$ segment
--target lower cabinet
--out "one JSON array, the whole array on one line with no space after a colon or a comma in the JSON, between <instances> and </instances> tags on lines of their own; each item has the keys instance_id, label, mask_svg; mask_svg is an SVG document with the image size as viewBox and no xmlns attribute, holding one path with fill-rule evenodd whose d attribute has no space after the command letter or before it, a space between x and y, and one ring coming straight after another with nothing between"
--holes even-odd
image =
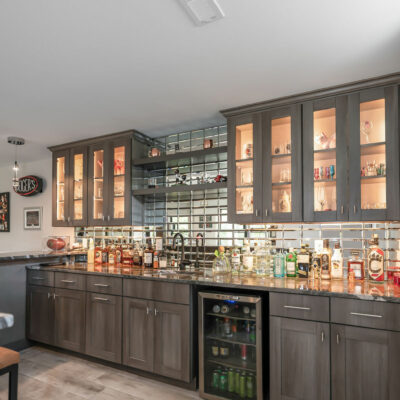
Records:
<instances>
[{"instance_id":1,"label":"lower cabinet","mask_svg":"<svg viewBox=\"0 0 400 400\"><path fill-rule=\"evenodd\" d=\"M122 345L122 301L120 296L116 296L94 293L87 293L86 302L86 336L85 351L88 355L117 363L121 363Z\"/></svg>"},{"instance_id":2,"label":"lower cabinet","mask_svg":"<svg viewBox=\"0 0 400 400\"><path fill-rule=\"evenodd\" d=\"M54 289L49 287L30 285L27 288L27 335L29 339L47 344L53 344L54 324Z\"/></svg>"},{"instance_id":3,"label":"lower cabinet","mask_svg":"<svg viewBox=\"0 0 400 400\"><path fill-rule=\"evenodd\" d=\"M270 399L298 399L319 400L330 399L330 342L329 337L330 333L329 324L326 323L270 316Z\"/></svg>"},{"instance_id":4,"label":"lower cabinet","mask_svg":"<svg viewBox=\"0 0 400 400\"><path fill-rule=\"evenodd\" d=\"M146 371L152 372L154 368L154 317L153 302L148 300L129 298L123 298L123 364Z\"/></svg>"},{"instance_id":5,"label":"lower cabinet","mask_svg":"<svg viewBox=\"0 0 400 400\"><path fill-rule=\"evenodd\" d=\"M56 288L54 291L55 300L54 305L55 314L54 315L54 344L59 347L70 350L83 353L85 349L85 292L81 291L65 289L60 289Z\"/></svg>"},{"instance_id":6,"label":"lower cabinet","mask_svg":"<svg viewBox=\"0 0 400 400\"><path fill-rule=\"evenodd\" d=\"M124 298L123 313L123 364L136 368L186 382L190 382L191 375L190 370L190 362L191 352L189 306L180 304L149 301L144 299Z\"/></svg>"},{"instance_id":7,"label":"lower cabinet","mask_svg":"<svg viewBox=\"0 0 400 400\"><path fill-rule=\"evenodd\" d=\"M178 304L154 302L155 312L155 337L154 372L161 375L188 382L190 381L190 333L190 327L189 306Z\"/></svg>"},{"instance_id":8,"label":"lower cabinet","mask_svg":"<svg viewBox=\"0 0 400 400\"><path fill-rule=\"evenodd\" d=\"M390 331L332 324L331 328L332 370L332 400L392 400L399 399L400 394L400 333Z\"/></svg>"}]
</instances>

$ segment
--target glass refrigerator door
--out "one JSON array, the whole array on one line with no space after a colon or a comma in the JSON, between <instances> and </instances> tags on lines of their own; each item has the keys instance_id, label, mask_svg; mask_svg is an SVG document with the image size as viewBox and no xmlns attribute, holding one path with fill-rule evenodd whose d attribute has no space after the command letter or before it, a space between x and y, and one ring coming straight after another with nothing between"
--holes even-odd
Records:
<instances>
[{"instance_id":1,"label":"glass refrigerator door","mask_svg":"<svg viewBox=\"0 0 400 400\"><path fill-rule=\"evenodd\" d=\"M246 298L241 301L206 298L207 294L199 294L202 298L202 319L200 339L201 360L200 365L201 370L200 375L201 395L207 398L244 399L262 399L261 342L261 300L257 298Z\"/></svg>"}]
</instances>

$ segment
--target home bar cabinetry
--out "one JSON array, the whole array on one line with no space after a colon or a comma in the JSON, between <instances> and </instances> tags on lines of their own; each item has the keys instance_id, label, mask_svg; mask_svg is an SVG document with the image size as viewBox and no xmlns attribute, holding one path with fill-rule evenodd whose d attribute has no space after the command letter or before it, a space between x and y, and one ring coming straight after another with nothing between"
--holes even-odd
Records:
<instances>
[{"instance_id":1,"label":"home bar cabinetry","mask_svg":"<svg viewBox=\"0 0 400 400\"><path fill-rule=\"evenodd\" d=\"M126 225L131 223L131 162L132 140L133 131L120 133L74 143L51 147L53 154L53 226L85 226Z\"/></svg>"},{"instance_id":2,"label":"home bar cabinetry","mask_svg":"<svg viewBox=\"0 0 400 400\"><path fill-rule=\"evenodd\" d=\"M400 76L397 74L251 105L221 111L228 118L228 165L229 175L228 188L229 192L228 215L229 221L238 223L303 221L308 222L353 221L391 221L400 219L399 136L399 108L398 104ZM248 160L240 159L248 151Z\"/></svg>"}]
</instances>

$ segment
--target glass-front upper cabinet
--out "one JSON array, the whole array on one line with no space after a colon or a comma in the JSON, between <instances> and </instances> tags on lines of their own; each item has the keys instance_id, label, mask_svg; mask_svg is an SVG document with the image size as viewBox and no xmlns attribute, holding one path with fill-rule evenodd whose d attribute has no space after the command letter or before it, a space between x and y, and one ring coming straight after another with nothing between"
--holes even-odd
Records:
<instances>
[{"instance_id":1,"label":"glass-front upper cabinet","mask_svg":"<svg viewBox=\"0 0 400 400\"><path fill-rule=\"evenodd\" d=\"M288 221L301 221L302 217L302 187L301 154L301 105L294 105L294 106L277 109L267 112L263 116L263 141L262 145L263 163L263 204L262 221L268 221L281 222Z\"/></svg>"},{"instance_id":2,"label":"glass-front upper cabinet","mask_svg":"<svg viewBox=\"0 0 400 400\"><path fill-rule=\"evenodd\" d=\"M347 132L346 119L348 114L347 107L348 100L346 96L307 102L303 106L303 177L304 221L339 221L348 219L348 208L346 199L347 175L347 151L346 138Z\"/></svg>"},{"instance_id":3,"label":"glass-front upper cabinet","mask_svg":"<svg viewBox=\"0 0 400 400\"><path fill-rule=\"evenodd\" d=\"M237 117L231 117L228 121L228 173L229 177L228 184L228 189L229 197L234 200L228 202L228 216L230 222L244 223L261 222L262 203L261 194L261 187L262 183L260 143L261 114L256 114Z\"/></svg>"},{"instance_id":4,"label":"glass-front upper cabinet","mask_svg":"<svg viewBox=\"0 0 400 400\"><path fill-rule=\"evenodd\" d=\"M69 219L70 225L79 226L87 225L87 147L79 147L70 149L70 169L69 190L70 204Z\"/></svg>"},{"instance_id":5,"label":"glass-front upper cabinet","mask_svg":"<svg viewBox=\"0 0 400 400\"><path fill-rule=\"evenodd\" d=\"M68 226L69 208L68 186L69 164L69 150L62 150L53 153L53 199L52 222L52 226Z\"/></svg>"},{"instance_id":6,"label":"glass-front upper cabinet","mask_svg":"<svg viewBox=\"0 0 400 400\"><path fill-rule=\"evenodd\" d=\"M123 138L106 141L90 146L89 151L89 182L88 186L89 206L88 212L90 225L123 225L131 223L131 199L130 186L131 173L130 169L131 147L131 137L125 137Z\"/></svg>"},{"instance_id":7,"label":"glass-front upper cabinet","mask_svg":"<svg viewBox=\"0 0 400 400\"><path fill-rule=\"evenodd\" d=\"M131 147L131 138L122 138L124 139L114 141L110 143L111 165L109 169L110 173L109 206L108 216L107 217L109 224L114 225L131 224L131 209L130 211L131 204L130 181L131 173L130 169Z\"/></svg>"},{"instance_id":8,"label":"glass-front upper cabinet","mask_svg":"<svg viewBox=\"0 0 400 400\"><path fill-rule=\"evenodd\" d=\"M349 181L350 207L349 212L350 220L375 220L398 219L400 215L399 184L399 157L398 102L398 91L397 86L367 90L351 95L349 99L350 115L350 177Z\"/></svg>"}]
</instances>

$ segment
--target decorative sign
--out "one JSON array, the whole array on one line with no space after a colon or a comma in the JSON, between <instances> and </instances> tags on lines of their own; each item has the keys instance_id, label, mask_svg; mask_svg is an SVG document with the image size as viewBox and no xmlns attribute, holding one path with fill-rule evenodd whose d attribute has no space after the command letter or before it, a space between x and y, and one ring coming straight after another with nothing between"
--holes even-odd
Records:
<instances>
[{"instance_id":1,"label":"decorative sign","mask_svg":"<svg viewBox=\"0 0 400 400\"><path fill-rule=\"evenodd\" d=\"M5 193L0 193L0 232L10 232L10 211L9 196L9 192L3 192Z\"/></svg>"},{"instance_id":2,"label":"decorative sign","mask_svg":"<svg viewBox=\"0 0 400 400\"><path fill-rule=\"evenodd\" d=\"M24 176L26 177L21 177L18 182L19 184L17 188L14 188L14 191L18 194L22 196L32 196L42 192L43 182L44 181L40 178L35 176Z\"/></svg>"}]
</instances>

